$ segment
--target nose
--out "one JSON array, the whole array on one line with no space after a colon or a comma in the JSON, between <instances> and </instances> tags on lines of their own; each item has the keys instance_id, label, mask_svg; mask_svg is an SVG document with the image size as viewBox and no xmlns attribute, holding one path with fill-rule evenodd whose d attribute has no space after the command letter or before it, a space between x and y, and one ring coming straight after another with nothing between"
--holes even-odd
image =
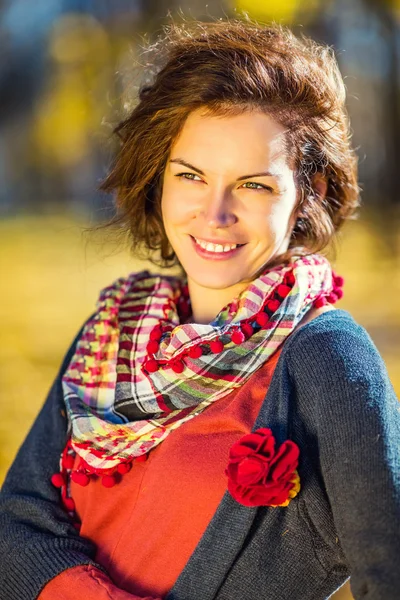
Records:
<instances>
[{"instance_id":1,"label":"nose","mask_svg":"<svg viewBox=\"0 0 400 600\"><path fill-rule=\"evenodd\" d=\"M203 210L205 221L210 229L223 228L231 226L237 222L237 217L234 212L233 201L231 194L227 191L218 191L214 190L209 195L205 202L205 205Z\"/></svg>"}]
</instances>

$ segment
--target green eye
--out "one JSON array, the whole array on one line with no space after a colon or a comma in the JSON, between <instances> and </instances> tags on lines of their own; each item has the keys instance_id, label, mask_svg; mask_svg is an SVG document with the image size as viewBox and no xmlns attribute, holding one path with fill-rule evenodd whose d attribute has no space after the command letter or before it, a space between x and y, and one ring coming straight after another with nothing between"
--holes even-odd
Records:
<instances>
[{"instance_id":1,"label":"green eye","mask_svg":"<svg viewBox=\"0 0 400 600\"><path fill-rule=\"evenodd\" d=\"M183 173L180 173L175 175L176 177L185 179L194 181L193 177L199 177L199 176L193 173L187 172Z\"/></svg>"},{"instance_id":2,"label":"green eye","mask_svg":"<svg viewBox=\"0 0 400 600\"><path fill-rule=\"evenodd\" d=\"M246 183L242 185L246 186L248 185L253 187L247 187L246 189L264 190L271 191L272 191L272 188L269 187L258 183L256 182L246 182Z\"/></svg>"}]
</instances>

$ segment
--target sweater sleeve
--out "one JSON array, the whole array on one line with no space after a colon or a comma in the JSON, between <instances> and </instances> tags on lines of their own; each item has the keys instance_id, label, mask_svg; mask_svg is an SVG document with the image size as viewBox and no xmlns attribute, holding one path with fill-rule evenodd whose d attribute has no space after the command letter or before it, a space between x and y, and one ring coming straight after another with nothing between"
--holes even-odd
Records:
<instances>
[{"instance_id":1,"label":"sweater sleeve","mask_svg":"<svg viewBox=\"0 0 400 600\"><path fill-rule=\"evenodd\" d=\"M338 318L317 319L299 332L290 348L291 375L295 385L297 398L313 421L316 433L321 471L331 507L336 529L351 572L350 584L355 600L397 600L400 596L400 571L398 564L400 553L400 404L396 397L383 362L368 333L349 316L337 327Z\"/></svg>"},{"instance_id":2,"label":"sweater sleeve","mask_svg":"<svg viewBox=\"0 0 400 600\"><path fill-rule=\"evenodd\" d=\"M17 455L7 475L0 494L0 600L32 600L36 598L47 582L65 570L78 565L90 565L102 569L94 560L96 548L89 540L79 536L66 512L62 508L59 497L59 490L52 485L50 479L52 474L58 471L60 455L67 441L67 420L65 415L61 381L62 375L71 359L77 342L81 334L81 329L68 351L57 377L39 414Z\"/></svg>"}]
</instances>

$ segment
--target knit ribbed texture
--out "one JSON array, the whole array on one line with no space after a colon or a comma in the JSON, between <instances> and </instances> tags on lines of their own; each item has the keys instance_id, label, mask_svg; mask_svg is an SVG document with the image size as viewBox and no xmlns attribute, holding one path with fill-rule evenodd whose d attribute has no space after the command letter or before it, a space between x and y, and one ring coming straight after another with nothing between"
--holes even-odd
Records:
<instances>
[{"instance_id":1,"label":"knit ribbed texture","mask_svg":"<svg viewBox=\"0 0 400 600\"><path fill-rule=\"evenodd\" d=\"M270 426L278 443L291 438L300 448L299 474L302 486L299 494L285 507L250 509L236 503L227 491L203 537L167 598L175 600L325 600L351 575L351 588L356 600L397 600L400 596L400 451L400 408L381 358L367 333L345 311L335 310L321 315L290 336L285 344L254 429ZM58 378L41 413L9 472L0 497L0 600L33 600L44 585L59 572L75 564L93 564L94 548L89 541L79 537L57 503L57 491L47 482L55 468L66 437L66 423L62 413L62 394Z\"/></svg>"}]
</instances>

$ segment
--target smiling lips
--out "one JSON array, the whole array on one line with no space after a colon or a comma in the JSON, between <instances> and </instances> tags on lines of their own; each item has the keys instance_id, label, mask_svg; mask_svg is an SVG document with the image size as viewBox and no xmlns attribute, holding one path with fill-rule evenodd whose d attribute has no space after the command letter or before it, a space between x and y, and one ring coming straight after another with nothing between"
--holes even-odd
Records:
<instances>
[{"instance_id":1,"label":"smiling lips","mask_svg":"<svg viewBox=\"0 0 400 600\"><path fill-rule=\"evenodd\" d=\"M190 235L193 244L196 251L201 257L210 259L214 259L219 260L229 258L236 254L244 244L229 244L225 243L221 244L217 244L198 239Z\"/></svg>"},{"instance_id":2,"label":"smiling lips","mask_svg":"<svg viewBox=\"0 0 400 600\"><path fill-rule=\"evenodd\" d=\"M206 250L210 252L226 252L232 250L238 246L238 244L231 244L227 243L223 244L218 244L194 238L197 244L199 245Z\"/></svg>"}]
</instances>

